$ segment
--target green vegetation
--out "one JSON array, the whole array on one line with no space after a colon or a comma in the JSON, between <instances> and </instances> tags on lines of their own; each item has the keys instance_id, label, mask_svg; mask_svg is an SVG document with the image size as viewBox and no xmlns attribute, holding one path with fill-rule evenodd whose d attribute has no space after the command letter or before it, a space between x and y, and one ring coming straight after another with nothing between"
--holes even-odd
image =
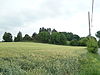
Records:
<instances>
[{"instance_id":1,"label":"green vegetation","mask_svg":"<svg viewBox=\"0 0 100 75\"><path fill-rule=\"evenodd\" d=\"M100 55L95 54L91 53L87 53L84 57L83 59L82 57L81 64L82 64L81 67L82 71L81 69L80 75L100 75Z\"/></svg>"},{"instance_id":2,"label":"green vegetation","mask_svg":"<svg viewBox=\"0 0 100 75\"><path fill-rule=\"evenodd\" d=\"M0 43L0 75L100 75L100 59L99 55L96 55L88 53L85 47L77 47L65 46L53 45L37 43L29 42L31 43L25 42L27 43L23 42L9 43L3 42L5 43Z\"/></svg>"},{"instance_id":3,"label":"green vegetation","mask_svg":"<svg viewBox=\"0 0 100 75\"><path fill-rule=\"evenodd\" d=\"M66 45L77 46L81 46L81 44L79 44L79 40L81 39L80 36L77 35L70 32L58 32L57 30L53 29L51 31L51 28L45 28L43 27L39 29L39 33L37 34L38 33L34 33L32 34L34 35L30 36L27 34L26 33L24 37L22 37L22 32L19 31L19 32L15 38L14 36L14 41L11 37L12 41L9 42L15 41L13 42L23 42L21 41L25 42L29 42L32 41L30 42L34 41L35 42L46 43L60 45ZM9 38L10 38L10 36L6 37ZM5 41L3 42L7 42L9 41ZM5 40L4 37L3 40Z\"/></svg>"},{"instance_id":4,"label":"green vegetation","mask_svg":"<svg viewBox=\"0 0 100 75\"><path fill-rule=\"evenodd\" d=\"M97 53L98 49L98 44L97 40L93 37L88 37L87 48L88 51L92 53Z\"/></svg>"},{"instance_id":5,"label":"green vegetation","mask_svg":"<svg viewBox=\"0 0 100 75\"><path fill-rule=\"evenodd\" d=\"M3 41L6 42L12 42L12 34L10 33L5 32L3 36Z\"/></svg>"},{"instance_id":6,"label":"green vegetation","mask_svg":"<svg viewBox=\"0 0 100 75\"><path fill-rule=\"evenodd\" d=\"M18 32L17 37L14 38L15 43L16 42L18 42L22 41L23 37L22 38L22 34L19 30L19 34Z\"/></svg>"}]
</instances>

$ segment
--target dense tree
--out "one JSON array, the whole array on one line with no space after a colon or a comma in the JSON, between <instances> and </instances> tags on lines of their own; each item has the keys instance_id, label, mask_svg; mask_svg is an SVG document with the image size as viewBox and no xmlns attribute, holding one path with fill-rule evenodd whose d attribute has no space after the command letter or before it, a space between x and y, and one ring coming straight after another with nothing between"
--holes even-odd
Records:
<instances>
[{"instance_id":1,"label":"dense tree","mask_svg":"<svg viewBox=\"0 0 100 75\"><path fill-rule=\"evenodd\" d=\"M74 40L73 39L73 33L69 32L67 34L66 32L66 37L68 41Z\"/></svg>"},{"instance_id":2,"label":"dense tree","mask_svg":"<svg viewBox=\"0 0 100 75\"><path fill-rule=\"evenodd\" d=\"M24 38L23 36L23 41L31 41L33 39L27 34L25 34Z\"/></svg>"},{"instance_id":3,"label":"dense tree","mask_svg":"<svg viewBox=\"0 0 100 75\"><path fill-rule=\"evenodd\" d=\"M43 31L39 33L37 37L37 41L38 40L40 41L38 42L49 43L50 38L50 34L48 32L44 31Z\"/></svg>"},{"instance_id":4,"label":"dense tree","mask_svg":"<svg viewBox=\"0 0 100 75\"><path fill-rule=\"evenodd\" d=\"M99 38L100 41L100 31L96 31L98 32L95 34L97 38Z\"/></svg>"},{"instance_id":5,"label":"dense tree","mask_svg":"<svg viewBox=\"0 0 100 75\"><path fill-rule=\"evenodd\" d=\"M16 42L18 42L22 41L22 34L19 30L19 34L18 32L17 37L14 38L15 43Z\"/></svg>"},{"instance_id":6,"label":"dense tree","mask_svg":"<svg viewBox=\"0 0 100 75\"><path fill-rule=\"evenodd\" d=\"M5 42L12 42L13 41L12 36L12 34L10 33L5 32L3 36L4 43Z\"/></svg>"},{"instance_id":7,"label":"dense tree","mask_svg":"<svg viewBox=\"0 0 100 75\"><path fill-rule=\"evenodd\" d=\"M57 32L56 28L55 30L54 28L52 31L53 34L53 32Z\"/></svg>"},{"instance_id":8,"label":"dense tree","mask_svg":"<svg viewBox=\"0 0 100 75\"><path fill-rule=\"evenodd\" d=\"M79 41L77 40L72 40L70 43L71 46L79 46Z\"/></svg>"},{"instance_id":9,"label":"dense tree","mask_svg":"<svg viewBox=\"0 0 100 75\"><path fill-rule=\"evenodd\" d=\"M72 33L73 32L57 32L57 30L55 29L51 30L51 28L45 28L43 27L39 29L39 33L37 34L38 33L33 33L31 37L27 34L22 38L22 34L20 31L17 35L17 37L14 37L14 41L16 42L25 41L32 41L36 42L49 43L63 45L67 44L65 45L79 46L77 45L82 46L86 46L87 44L87 38L86 37L82 38L79 38L81 37L77 35ZM98 35L100 34L99 30L96 35L99 39L100 36ZM100 41L97 43L100 44ZM7 35L6 32L5 34Z\"/></svg>"},{"instance_id":10,"label":"dense tree","mask_svg":"<svg viewBox=\"0 0 100 75\"><path fill-rule=\"evenodd\" d=\"M37 34L38 33L33 33L32 36L33 39Z\"/></svg>"},{"instance_id":11,"label":"dense tree","mask_svg":"<svg viewBox=\"0 0 100 75\"><path fill-rule=\"evenodd\" d=\"M88 39L87 46L87 50L92 53L97 53L98 49L98 44L96 38L92 37L89 37Z\"/></svg>"},{"instance_id":12,"label":"dense tree","mask_svg":"<svg viewBox=\"0 0 100 75\"><path fill-rule=\"evenodd\" d=\"M81 46L87 46L88 37L82 37L81 39L80 37L79 44Z\"/></svg>"},{"instance_id":13,"label":"dense tree","mask_svg":"<svg viewBox=\"0 0 100 75\"><path fill-rule=\"evenodd\" d=\"M39 33L42 32L47 31L47 29L43 27L41 29L40 27Z\"/></svg>"},{"instance_id":14,"label":"dense tree","mask_svg":"<svg viewBox=\"0 0 100 75\"><path fill-rule=\"evenodd\" d=\"M64 34L60 33L59 32L60 38L60 44L62 45L66 45L66 38Z\"/></svg>"},{"instance_id":15,"label":"dense tree","mask_svg":"<svg viewBox=\"0 0 100 75\"><path fill-rule=\"evenodd\" d=\"M37 33L34 32L32 35L32 40L36 40Z\"/></svg>"},{"instance_id":16,"label":"dense tree","mask_svg":"<svg viewBox=\"0 0 100 75\"><path fill-rule=\"evenodd\" d=\"M73 40L80 40L80 37L78 35L74 34L73 36Z\"/></svg>"},{"instance_id":17,"label":"dense tree","mask_svg":"<svg viewBox=\"0 0 100 75\"><path fill-rule=\"evenodd\" d=\"M56 44L65 45L66 43L66 38L64 34L56 32L54 32L51 34L51 38L50 41L52 44Z\"/></svg>"}]
</instances>

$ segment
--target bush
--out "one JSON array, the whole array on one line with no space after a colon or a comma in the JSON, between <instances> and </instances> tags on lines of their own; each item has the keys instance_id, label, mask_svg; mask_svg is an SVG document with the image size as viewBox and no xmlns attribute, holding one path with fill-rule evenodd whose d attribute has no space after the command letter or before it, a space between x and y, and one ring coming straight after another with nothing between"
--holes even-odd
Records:
<instances>
[{"instance_id":1,"label":"bush","mask_svg":"<svg viewBox=\"0 0 100 75\"><path fill-rule=\"evenodd\" d=\"M89 37L88 39L87 46L87 50L92 53L97 53L98 49L98 44L97 40L93 37Z\"/></svg>"},{"instance_id":2,"label":"bush","mask_svg":"<svg viewBox=\"0 0 100 75\"><path fill-rule=\"evenodd\" d=\"M79 41L79 45L82 46L87 46L88 37L82 37Z\"/></svg>"},{"instance_id":3,"label":"bush","mask_svg":"<svg viewBox=\"0 0 100 75\"><path fill-rule=\"evenodd\" d=\"M71 46L79 46L79 41L75 40L72 40L70 43Z\"/></svg>"}]
</instances>

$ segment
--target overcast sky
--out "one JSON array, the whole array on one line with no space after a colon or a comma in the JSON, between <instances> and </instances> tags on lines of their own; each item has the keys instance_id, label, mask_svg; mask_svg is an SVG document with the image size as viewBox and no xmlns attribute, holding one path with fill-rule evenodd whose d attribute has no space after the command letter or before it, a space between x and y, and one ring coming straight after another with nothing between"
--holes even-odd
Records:
<instances>
[{"instance_id":1,"label":"overcast sky","mask_svg":"<svg viewBox=\"0 0 100 75\"><path fill-rule=\"evenodd\" d=\"M92 0L0 0L0 39L4 32L11 32L15 37L17 32L18 33L20 31L24 34L28 34L32 35L33 32L38 32L39 28L42 27L48 28L49 27L53 29L54 27L57 31L61 31L72 32L81 36L87 36L88 34L88 11L91 11L91 6ZM92 34L93 36L96 32L96 31L100 30L100 0L95 0L94 7L94 16L92 30Z\"/></svg>"}]
</instances>

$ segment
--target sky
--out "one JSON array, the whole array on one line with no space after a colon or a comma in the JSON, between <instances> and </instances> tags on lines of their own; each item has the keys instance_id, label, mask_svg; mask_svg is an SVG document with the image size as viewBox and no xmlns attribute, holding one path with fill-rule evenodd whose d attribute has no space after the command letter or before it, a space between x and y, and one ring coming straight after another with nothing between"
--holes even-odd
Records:
<instances>
[{"instance_id":1,"label":"sky","mask_svg":"<svg viewBox=\"0 0 100 75\"><path fill-rule=\"evenodd\" d=\"M23 37L25 34L29 34L30 36L35 32L39 33L38 32L40 27L50 28L54 29L54 27L57 31L68 32L74 32L72 33L77 34L82 37L85 36L87 36L89 34L88 31L88 11L92 12L91 11L91 8L92 0L0 0L0 38L1 40L4 33L4 32L8 32L12 33L15 37L20 30L23 34ZM91 33L92 31L92 35L95 35L96 32L100 30L100 11L100 0L94 0L94 8L93 23Z\"/></svg>"}]
</instances>

